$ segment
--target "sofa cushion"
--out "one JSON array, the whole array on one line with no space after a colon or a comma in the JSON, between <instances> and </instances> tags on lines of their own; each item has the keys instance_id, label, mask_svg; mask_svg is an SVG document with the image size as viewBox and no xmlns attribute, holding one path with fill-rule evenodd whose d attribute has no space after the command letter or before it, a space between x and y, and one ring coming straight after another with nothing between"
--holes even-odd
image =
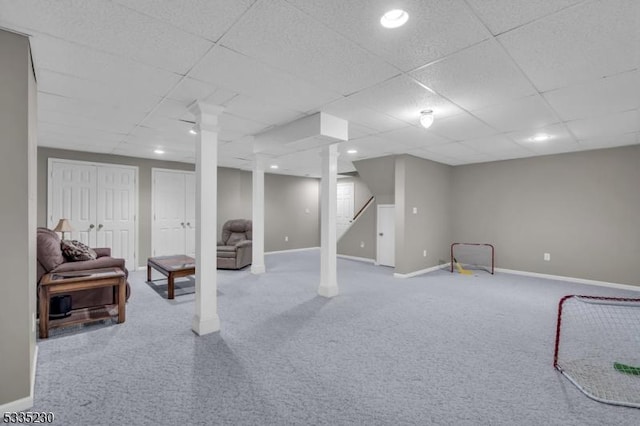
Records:
<instances>
[{"instance_id":1,"label":"sofa cushion","mask_svg":"<svg viewBox=\"0 0 640 426\"><path fill-rule=\"evenodd\" d=\"M61 251L60 240L56 233L47 229L42 228L38 228L37 237L37 258L39 262L46 271L49 271L66 261Z\"/></svg>"},{"instance_id":2,"label":"sofa cushion","mask_svg":"<svg viewBox=\"0 0 640 426\"><path fill-rule=\"evenodd\" d=\"M76 240L61 240L61 249L64 257L70 261L80 261L95 260L97 256L96 252L86 245Z\"/></svg>"},{"instance_id":3,"label":"sofa cushion","mask_svg":"<svg viewBox=\"0 0 640 426\"><path fill-rule=\"evenodd\" d=\"M223 245L221 246L217 246L217 252L220 253L224 252L235 253L237 249L236 246L227 245Z\"/></svg>"},{"instance_id":4,"label":"sofa cushion","mask_svg":"<svg viewBox=\"0 0 640 426\"><path fill-rule=\"evenodd\" d=\"M238 243L247 239L245 235L245 233L242 233L232 232L227 241L227 245L235 245Z\"/></svg>"},{"instance_id":5,"label":"sofa cushion","mask_svg":"<svg viewBox=\"0 0 640 426\"><path fill-rule=\"evenodd\" d=\"M217 257L220 258L230 258L235 259L236 257L236 252L234 251L218 251L217 253Z\"/></svg>"},{"instance_id":6,"label":"sofa cushion","mask_svg":"<svg viewBox=\"0 0 640 426\"><path fill-rule=\"evenodd\" d=\"M115 267L122 269L125 274L128 275L125 265L125 259L108 257L101 257L94 260L67 262L60 265L51 272L63 272L80 271L92 269L97 269Z\"/></svg>"}]
</instances>

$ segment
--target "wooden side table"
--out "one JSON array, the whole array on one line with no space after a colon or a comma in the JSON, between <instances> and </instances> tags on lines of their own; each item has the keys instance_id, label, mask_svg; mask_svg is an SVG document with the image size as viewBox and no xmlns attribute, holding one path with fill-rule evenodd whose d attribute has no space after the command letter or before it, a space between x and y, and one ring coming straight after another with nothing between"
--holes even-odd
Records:
<instances>
[{"instance_id":1,"label":"wooden side table","mask_svg":"<svg viewBox=\"0 0 640 426\"><path fill-rule=\"evenodd\" d=\"M84 271L64 272L55 272L44 275L41 280L39 287L39 338L48 338L49 329L59 327L103 320L112 316L110 311L115 305L108 305L101 307L87 308L72 310L70 317L53 320L49 320L49 310L51 296L68 293L72 291L92 289L103 287L112 287L117 290L118 323L123 323L125 319L126 289L126 275L120 268L105 268Z\"/></svg>"}]
</instances>

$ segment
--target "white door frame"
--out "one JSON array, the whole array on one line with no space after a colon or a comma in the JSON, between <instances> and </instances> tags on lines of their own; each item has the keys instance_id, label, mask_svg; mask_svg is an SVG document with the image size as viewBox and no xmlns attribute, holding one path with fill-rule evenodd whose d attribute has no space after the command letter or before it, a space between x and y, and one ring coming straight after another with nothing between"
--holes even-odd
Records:
<instances>
[{"instance_id":1,"label":"white door frame","mask_svg":"<svg viewBox=\"0 0 640 426\"><path fill-rule=\"evenodd\" d=\"M56 158L48 157L47 182L47 215L46 220L48 228L52 229L58 224L53 222L51 214L53 206L53 187L52 176L53 172L52 168L54 162L61 162L69 164L88 165L98 167L102 166L129 169L134 171L134 243L133 264L131 268L137 268L139 248L139 223L138 219L139 215L139 166L131 166L112 163L107 163L88 161L72 160L61 158Z\"/></svg>"},{"instance_id":2,"label":"white door frame","mask_svg":"<svg viewBox=\"0 0 640 426\"><path fill-rule=\"evenodd\" d=\"M389 265L385 263L380 262L380 249L379 245L380 237L380 217L381 219L380 209L393 208L395 213L395 204L377 204L376 217L376 260L375 264L378 265L390 266L395 267L395 214L391 217L394 217L393 227L392 228L394 233L392 242L393 254L393 265Z\"/></svg>"}]
</instances>

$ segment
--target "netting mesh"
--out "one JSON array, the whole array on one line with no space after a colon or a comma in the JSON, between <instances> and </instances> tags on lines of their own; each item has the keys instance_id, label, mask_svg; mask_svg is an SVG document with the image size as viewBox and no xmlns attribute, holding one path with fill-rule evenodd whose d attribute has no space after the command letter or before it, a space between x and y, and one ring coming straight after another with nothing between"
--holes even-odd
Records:
<instances>
[{"instance_id":1,"label":"netting mesh","mask_svg":"<svg viewBox=\"0 0 640 426\"><path fill-rule=\"evenodd\" d=\"M555 364L558 369L589 397L603 402L640 408L640 299L631 299L585 296L569 296L561 301L556 346Z\"/></svg>"},{"instance_id":2,"label":"netting mesh","mask_svg":"<svg viewBox=\"0 0 640 426\"><path fill-rule=\"evenodd\" d=\"M493 274L493 248L490 244L468 243L455 243L451 245L452 260L452 266L451 270L455 271L455 266L453 262L457 262L461 267L467 270L483 270Z\"/></svg>"}]
</instances>

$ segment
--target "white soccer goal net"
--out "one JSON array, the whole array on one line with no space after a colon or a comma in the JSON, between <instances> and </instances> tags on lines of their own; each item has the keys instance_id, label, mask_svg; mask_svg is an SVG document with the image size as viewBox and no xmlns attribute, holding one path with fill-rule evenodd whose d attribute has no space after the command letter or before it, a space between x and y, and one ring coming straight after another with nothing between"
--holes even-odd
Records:
<instances>
[{"instance_id":1,"label":"white soccer goal net","mask_svg":"<svg viewBox=\"0 0 640 426\"><path fill-rule=\"evenodd\" d=\"M458 270L459 272L481 270L494 274L494 249L493 245L485 243L453 243L451 246L451 272Z\"/></svg>"},{"instance_id":2,"label":"white soccer goal net","mask_svg":"<svg viewBox=\"0 0 640 426\"><path fill-rule=\"evenodd\" d=\"M601 402L640 408L640 299L618 298L570 295L563 298L559 303L554 360L554 366L586 395Z\"/></svg>"}]
</instances>

